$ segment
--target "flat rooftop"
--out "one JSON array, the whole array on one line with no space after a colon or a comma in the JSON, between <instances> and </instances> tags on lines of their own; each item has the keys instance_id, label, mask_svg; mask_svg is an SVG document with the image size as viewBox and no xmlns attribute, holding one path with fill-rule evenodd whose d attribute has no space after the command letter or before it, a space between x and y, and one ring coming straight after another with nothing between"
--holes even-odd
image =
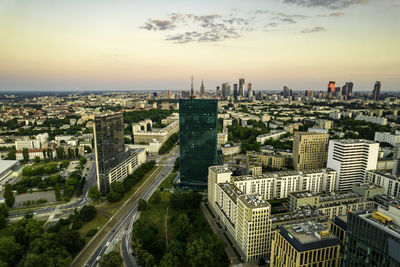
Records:
<instances>
[{"instance_id":1,"label":"flat rooftop","mask_svg":"<svg viewBox=\"0 0 400 267\"><path fill-rule=\"evenodd\" d=\"M280 233L289 243L293 245L296 250L300 252L305 251L324 248L327 247L339 245L339 241L335 235L330 232L324 225L318 222L314 221L306 221L308 222L287 225L280 228Z\"/></svg>"},{"instance_id":2,"label":"flat rooftop","mask_svg":"<svg viewBox=\"0 0 400 267\"><path fill-rule=\"evenodd\" d=\"M9 169L13 167L18 164L19 161L17 160L0 160L0 175L5 172Z\"/></svg>"},{"instance_id":3,"label":"flat rooftop","mask_svg":"<svg viewBox=\"0 0 400 267\"><path fill-rule=\"evenodd\" d=\"M333 141L336 143L347 144L373 144L378 143L370 140L362 139L338 139Z\"/></svg>"},{"instance_id":4,"label":"flat rooftop","mask_svg":"<svg viewBox=\"0 0 400 267\"><path fill-rule=\"evenodd\" d=\"M270 217L272 223L279 223L287 221L299 220L309 218L314 218L318 217L325 216L322 212L315 208L311 208L310 206L300 206L296 211L282 214L272 215Z\"/></svg>"},{"instance_id":5,"label":"flat rooftop","mask_svg":"<svg viewBox=\"0 0 400 267\"><path fill-rule=\"evenodd\" d=\"M261 196L255 195L243 195L238 198L249 208L259 208L270 207L270 204L265 200L263 200Z\"/></svg>"},{"instance_id":6,"label":"flat rooftop","mask_svg":"<svg viewBox=\"0 0 400 267\"><path fill-rule=\"evenodd\" d=\"M374 225L378 228L398 238L400 238L400 225L393 223L386 225L380 221L372 217L372 213L368 212L370 213L363 214L359 214L359 216L368 222ZM389 216L391 215L389 214L384 214Z\"/></svg>"}]
</instances>

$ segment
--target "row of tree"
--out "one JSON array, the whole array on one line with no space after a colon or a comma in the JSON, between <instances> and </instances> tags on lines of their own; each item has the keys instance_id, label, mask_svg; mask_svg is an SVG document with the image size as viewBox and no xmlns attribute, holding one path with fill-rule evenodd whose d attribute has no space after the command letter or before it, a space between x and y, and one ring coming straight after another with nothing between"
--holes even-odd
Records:
<instances>
[{"instance_id":1,"label":"row of tree","mask_svg":"<svg viewBox=\"0 0 400 267\"><path fill-rule=\"evenodd\" d=\"M129 191L133 186L143 179L146 174L155 166L155 161L152 161L145 163L136 170L132 174L128 175L126 179L122 182L115 182L111 184L111 188L110 192L106 196L108 201L113 202L117 202L121 200L124 195L124 193ZM93 191L95 191L94 188Z\"/></svg>"},{"instance_id":2,"label":"row of tree","mask_svg":"<svg viewBox=\"0 0 400 267\"><path fill-rule=\"evenodd\" d=\"M160 149L159 152L159 154L165 154L169 152L172 149L179 139L179 133L175 133L169 137L164 143Z\"/></svg>"}]
</instances>

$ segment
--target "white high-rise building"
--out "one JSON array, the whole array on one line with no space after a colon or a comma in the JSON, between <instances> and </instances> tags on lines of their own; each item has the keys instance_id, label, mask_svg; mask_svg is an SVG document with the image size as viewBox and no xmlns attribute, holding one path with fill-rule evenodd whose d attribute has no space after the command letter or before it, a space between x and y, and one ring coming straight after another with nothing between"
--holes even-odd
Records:
<instances>
[{"instance_id":1,"label":"white high-rise building","mask_svg":"<svg viewBox=\"0 0 400 267\"><path fill-rule=\"evenodd\" d=\"M351 190L352 185L364 182L367 169L368 170L372 170L376 169L379 149L379 143L367 140L363 140L344 139L340 140L331 140L329 143L327 167L337 171L336 190L340 191Z\"/></svg>"}]
</instances>

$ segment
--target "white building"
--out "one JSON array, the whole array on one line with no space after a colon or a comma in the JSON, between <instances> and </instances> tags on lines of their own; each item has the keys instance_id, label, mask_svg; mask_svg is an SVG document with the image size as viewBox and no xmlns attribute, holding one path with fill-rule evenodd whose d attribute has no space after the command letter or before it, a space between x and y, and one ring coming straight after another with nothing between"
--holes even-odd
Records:
<instances>
[{"instance_id":1,"label":"white building","mask_svg":"<svg viewBox=\"0 0 400 267\"><path fill-rule=\"evenodd\" d=\"M400 198L400 180L399 176L395 176L390 173L390 172L374 170L371 170L366 172L366 180L367 182L371 182L380 186L384 187L385 193L385 194L399 198Z\"/></svg>"},{"instance_id":2,"label":"white building","mask_svg":"<svg viewBox=\"0 0 400 267\"><path fill-rule=\"evenodd\" d=\"M39 140L37 139L33 139L35 140L19 140L15 141L15 144L16 150L21 150L25 148L30 149L39 149L41 148L41 144Z\"/></svg>"},{"instance_id":3,"label":"white building","mask_svg":"<svg viewBox=\"0 0 400 267\"><path fill-rule=\"evenodd\" d=\"M394 146L398 143L400 143L400 131L396 131L396 133L394 134L389 133L391 132L375 132L375 134L374 141L379 142L385 142L390 144L393 146Z\"/></svg>"},{"instance_id":4,"label":"white building","mask_svg":"<svg viewBox=\"0 0 400 267\"><path fill-rule=\"evenodd\" d=\"M329 145L327 167L337 171L337 179L336 190L342 191L345 190L351 190L352 185L364 182L367 169L368 170L372 170L376 169L377 165L379 149L379 143L367 140L362 140L342 139L340 140L330 140Z\"/></svg>"},{"instance_id":5,"label":"white building","mask_svg":"<svg viewBox=\"0 0 400 267\"><path fill-rule=\"evenodd\" d=\"M42 149L38 148L40 149L28 149L29 155L29 159L32 160L37 156L42 160L44 159L44 155L43 151L47 152L47 150L46 149ZM16 160L23 160L23 152L22 150L18 150L17 152L16 150ZM57 150L53 149L51 151L54 159L56 156L56 151ZM46 152L46 156L47 158L47 154Z\"/></svg>"},{"instance_id":6,"label":"white building","mask_svg":"<svg viewBox=\"0 0 400 267\"><path fill-rule=\"evenodd\" d=\"M356 117L356 120L359 120L364 121L381 125L387 125L387 119L383 117L370 116L360 115Z\"/></svg>"},{"instance_id":7,"label":"white building","mask_svg":"<svg viewBox=\"0 0 400 267\"><path fill-rule=\"evenodd\" d=\"M256 141L262 144L263 144L269 139L277 140L282 136L286 134L286 131L282 130L274 130L269 133L257 136Z\"/></svg>"},{"instance_id":8,"label":"white building","mask_svg":"<svg viewBox=\"0 0 400 267\"><path fill-rule=\"evenodd\" d=\"M18 176L17 169L17 168L19 161L15 160L0 160L0 190L3 190L5 185L14 179Z\"/></svg>"}]
</instances>

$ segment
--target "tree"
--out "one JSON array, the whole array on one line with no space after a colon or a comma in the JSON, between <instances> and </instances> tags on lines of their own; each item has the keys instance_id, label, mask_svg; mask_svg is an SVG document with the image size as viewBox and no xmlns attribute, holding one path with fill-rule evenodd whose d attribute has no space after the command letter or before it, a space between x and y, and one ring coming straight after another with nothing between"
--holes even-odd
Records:
<instances>
[{"instance_id":1,"label":"tree","mask_svg":"<svg viewBox=\"0 0 400 267\"><path fill-rule=\"evenodd\" d=\"M100 191L99 191L97 186L94 186L90 188L88 194L90 198L94 201L99 201L101 197L101 195L102 195Z\"/></svg>"},{"instance_id":2,"label":"tree","mask_svg":"<svg viewBox=\"0 0 400 267\"><path fill-rule=\"evenodd\" d=\"M97 209L93 206L89 205L85 205L80 211L80 219L85 222L86 222L90 221L96 217L97 213Z\"/></svg>"},{"instance_id":3,"label":"tree","mask_svg":"<svg viewBox=\"0 0 400 267\"><path fill-rule=\"evenodd\" d=\"M36 267L42 265L42 262L39 256L35 254L31 253L29 253L24 261L24 267Z\"/></svg>"},{"instance_id":4,"label":"tree","mask_svg":"<svg viewBox=\"0 0 400 267\"><path fill-rule=\"evenodd\" d=\"M193 266L228 266L228 262L227 257L224 250L224 243L215 235L207 235L204 240L201 238L192 242L187 245L186 254L189 260L189 263Z\"/></svg>"},{"instance_id":5,"label":"tree","mask_svg":"<svg viewBox=\"0 0 400 267\"><path fill-rule=\"evenodd\" d=\"M63 169L67 168L70 164L71 163L67 160L63 160L60 164L60 167Z\"/></svg>"},{"instance_id":6,"label":"tree","mask_svg":"<svg viewBox=\"0 0 400 267\"><path fill-rule=\"evenodd\" d=\"M23 250L20 244L16 243L14 237L10 236L2 236L4 237L0 237L0 258L1 260L6 262L10 266L15 266L16 264L20 259L20 258L23 254Z\"/></svg>"},{"instance_id":7,"label":"tree","mask_svg":"<svg viewBox=\"0 0 400 267\"><path fill-rule=\"evenodd\" d=\"M104 255L101 259L99 263L101 267L117 267L121 266L123 261L122 258L119 253L115 251L111 251L110 253Z\"/></svg>"},{"instance_id":8,"label":"tree","mask_svg":"<svg viewBox=\"0 0 400 267\"><path fill-rule=\"evenodd\" d=\"M143 199L140 199L138 205L138 211L145 210L146 210L147 206L147 202Z\"/></svg>"},{"instance_id":9,"label":"tree","mask_svg":"<svg viewBox=\"0 0 400 267\"><path fill-rule=\"evenodd\" d=\"M79 160L81 168L83 168L83 167L87 162L87 161L86 157L81 157Z\"/></svg>"},{"instance_id":10,"label":"tree","mask_svg":"<svg viewBox=\"0 0 400 267\"><path fill-rule=\"evenodd\" d=\"M112 191L108 193L106 197L108 201L113 202L117 202L121 200L122 196L121 194L113 191Z\"/></svg>"},{"instance_id":11,"label":"tree","mask_svg":"<svg viewBox=\"0 0 400 267\"><path fill-rule=\"evenodd\" d=\"M41 159L40 158L39 156L35 156L34 159L35 162L38 163L39 163Z\"/></svg>"},{"instance_id":12,"label":"tree","mask_svg":"<svg viewBox=\"0 0 400 267\"><path fill-rule=\"evenodd\" d=\"M192 229L192 226L188 217L186 213L181 213L177 218L174 223L176 225L177 233L177 239L183 241L185 241L187 236L188 236Z\"/></svg>"},{"instance_id":13,"label":"tree","mask_svg":"<svg viewBox=\"0 0 400 267\"><path fill-rule=\"evenodd\" d=\"M6 205L4 204L0 204L0 229L6 226L7 220L7 218L9 215L8 209Z\"/></svg>"},{"instance_id":14,"label":"tree","mask_svg":"<svg viewBox=\"0 0 400 267\"><path fill-rule=\"evenodd\" d=\"M16 160L16 151L13 149L9 151L7 155L7 159L10 160Z\"/></svg>"},{"instance_id":15,"label":"tree","mask_svg":"<svg viewBox=\"0 0 400 267\"><path fill-rule=\"evenodd\" d=\"M15 202L15 200L14 194L12 190L12 185L10 184L6 184L5 188L4 197L6 205L11 209Z\"/></svg>"},{"instance_id":16,"label":"tree","mask_svg":"<svg viewBox=\"0 0 400 267\"><path fill-rule=\"evenodd\" d=\"M29 150L27 148L23 148L22 153L23 157L23 161L26 162L30 161L29 160Z\"/></svg>"},{"instance_id":17,"label":"tree","mask_svg":"<svg viewBox=\"0 0 400 267\"><path fill-rule=\"evenodd\" d=\"M117 192L118 193L122 195L122 197L125 192L125 189L123 184L122 183L117 181L118 182L113 182L111 185L111 191Z\"/></svg>"},{"instance_id":18,"label":"tree","mask_svg":"<svg viewBox=\"0 0 400 267\"><path fill-rule=\"evenodd\" d=\"M159 264L159 267L178 267L179 265L179 258L175 256L170 253L166 253L162 258Z\"/></svg>"},{"instance_id":19,"label":"tree","mask_svg":"<svg viewBox=\"0 0 400 267\"><path fill-rule=\"evenodd\" d=\"M55 186L55 196L57 201L60 201L61 199L60 185L58 182Z\"/></svg>"}]
</instances>

